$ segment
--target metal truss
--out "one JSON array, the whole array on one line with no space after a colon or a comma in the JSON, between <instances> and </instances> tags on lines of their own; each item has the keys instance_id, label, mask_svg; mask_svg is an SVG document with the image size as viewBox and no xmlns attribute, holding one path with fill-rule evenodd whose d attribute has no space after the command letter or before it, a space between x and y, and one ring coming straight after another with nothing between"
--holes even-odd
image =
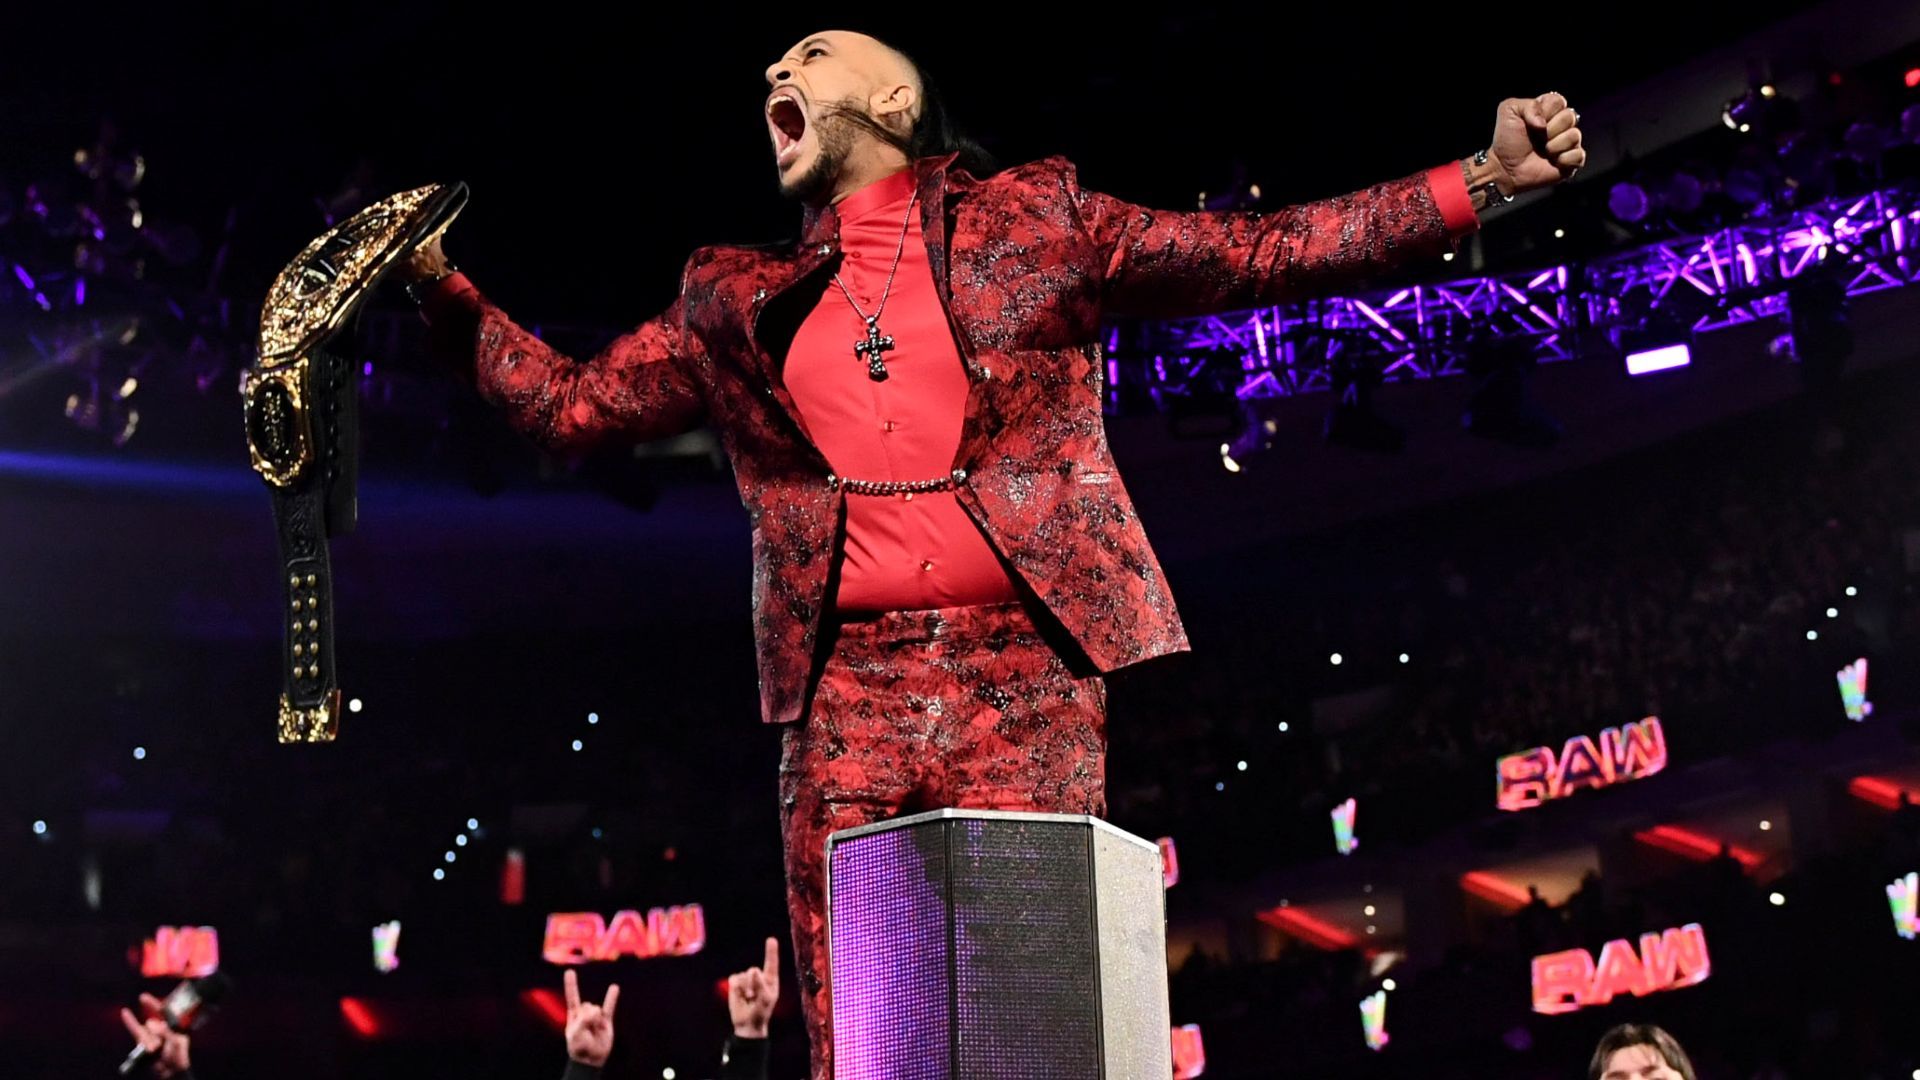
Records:
<instances>
[{"instance_id":1,"label":"metal truss","mask_svg":"<svg viewBox=\"0 0 1920 1080\"><path fill-rule=\"evenodd\" d=\"M1109 411L1143 401L1172 410L1205 397L1224 401L1227 391L1244 401L1330 391L1342 369L1357 365L1390 383L1465 374L1468 355L1493 340L1520 344L1542 364L1617 353L1621 334L1638 330L1703 331L1779 315L1792 280L1816 271L1835 273L1851 296L1920 282L1920 192L1908 187L1824 202L1772 221L1736 226L1707 235L1661 241L1585 263L1360 293L1199 317L1148 322L1109 329Z\"/></svg>"}]
</instances>

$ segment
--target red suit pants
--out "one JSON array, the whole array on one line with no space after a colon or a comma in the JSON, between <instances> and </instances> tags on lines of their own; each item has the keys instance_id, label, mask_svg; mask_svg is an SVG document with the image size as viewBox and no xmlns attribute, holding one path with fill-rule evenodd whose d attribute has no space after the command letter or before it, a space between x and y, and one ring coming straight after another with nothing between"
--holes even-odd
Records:
<instances>
[{"instance_id":1,"label":"red suit pants","mask_svg":"<svg viewBox=\"0 0 1920 1080\"><path fill-rule=\"evenodd\" d=\"M788 900L796 959L796 979L812 1051L812 1080L830 1080L833 1074L826 929L824 844L829 833L915 812L946 807L1103 815L1106 693L1100 677L1074 675L1017 603L892 613L839 625L807 718L784 731L779 784Z\"/></svg>"}]
</instances>

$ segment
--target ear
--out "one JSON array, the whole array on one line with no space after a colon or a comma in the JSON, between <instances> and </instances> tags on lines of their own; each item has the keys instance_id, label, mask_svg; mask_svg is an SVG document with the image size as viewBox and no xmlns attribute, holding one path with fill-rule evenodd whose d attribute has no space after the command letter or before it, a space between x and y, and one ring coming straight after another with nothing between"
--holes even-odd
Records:
<instances>
[{"instance_id":1,"label":"ear","mask_svg":"<svg viewBox=\"0 0 1920 1080\"><path fill-rule=\"evenodd\" d=\"M873 116L882 122L891 125L896 123L909 130L917 117L920 103L917 89L907 82L878 87L870 98L870 108Z\"/></svg>"}]
</instances>

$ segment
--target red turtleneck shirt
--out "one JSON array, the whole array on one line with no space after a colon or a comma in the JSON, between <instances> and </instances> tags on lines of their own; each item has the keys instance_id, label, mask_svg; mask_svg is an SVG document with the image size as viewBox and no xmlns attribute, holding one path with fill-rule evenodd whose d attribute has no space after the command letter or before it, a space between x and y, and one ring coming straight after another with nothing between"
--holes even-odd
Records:
<instances>
[{"instance_id":1,"label":"red turtleneck shirt","mask_svg":"<svg viewBox=\"0 0 1920 1080\"><path fill-rule=\"evenodd\" d=\"M838 476L857 481L917 481L947 477L955 466L968 390L967 374L935 288L917 206L908 214L914 191L913 170L904 170L860 189L837 203L842 253L837 275L863 311L879 315L879 328L896 346L883 354L889 377L877 382L852 347L865 337L865 324L840 286L831 283L798 329L786 356L783 377L808 431ZM1003 602L1016 598L1011 580L983 534L949 491L882 497L849 493L837 605L844 612L907 610ZM897 251L900 262L887 289Z\"/></svg>"}]
</instances>

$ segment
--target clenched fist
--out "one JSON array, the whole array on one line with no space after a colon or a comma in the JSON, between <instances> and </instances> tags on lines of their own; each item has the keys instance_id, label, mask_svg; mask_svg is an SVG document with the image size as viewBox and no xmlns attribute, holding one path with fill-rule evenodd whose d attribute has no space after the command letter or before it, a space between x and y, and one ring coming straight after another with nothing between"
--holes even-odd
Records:
<instances>
[{"instance_id":1,"label":"clenched fist","mask_svg":"<svg viewBox=\"0 0 1920 1080\"><path fill-rule=\"evenodd\" d=\"M1500 189L1510 195L1551 185L1571 177L1586 161L1577 111L1571 108L1563 95L1551 92L1532 98L1506 98L1498 108L1494 136L1488 152Z\"/></svg>"}]
</instances>

